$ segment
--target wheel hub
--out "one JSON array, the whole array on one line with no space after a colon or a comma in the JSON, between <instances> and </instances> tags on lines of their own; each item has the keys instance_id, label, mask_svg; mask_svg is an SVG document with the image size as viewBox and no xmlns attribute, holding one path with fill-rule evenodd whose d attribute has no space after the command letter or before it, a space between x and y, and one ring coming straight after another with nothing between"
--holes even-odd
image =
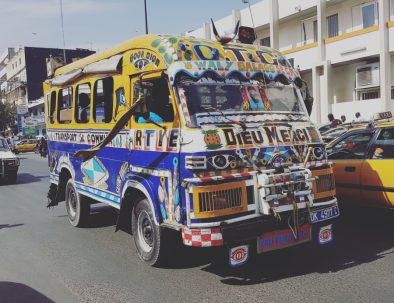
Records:
<instances>
[{"instance_id":1,"label":"wheel hub","mask_svg":"<svg viewBox=\"0 0 394 303\"><path fill-rule=\"evenodd\" d=\"M145 210L142 210L139 215L138 218L138 242L140 247L146 252L150 252L153 248L154 239L153 226L152 222L148 214Z\"/></svg>"},{"instance_id":2,"label":"wheel hub","mask_svg":"<svg viewBox=\"0 0 394 303\"><path fill-rule=\"evenodd\" d=\"M72 190L70 190L69 193L68 197L69 203L69 211L71 216L74 217L76 215L77 201L76 193Z\"/></svg>"}]
</instances>

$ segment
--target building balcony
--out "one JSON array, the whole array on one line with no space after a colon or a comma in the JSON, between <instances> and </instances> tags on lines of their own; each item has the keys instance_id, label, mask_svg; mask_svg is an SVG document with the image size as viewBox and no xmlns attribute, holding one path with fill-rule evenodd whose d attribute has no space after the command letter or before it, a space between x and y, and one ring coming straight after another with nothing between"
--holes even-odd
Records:
<instances>
[{"instance_id":1,"label":"building balcony","mask_svg":"<svg viewBox=\"0 0 394 303\"><path fill-rule=\"evenodd\" d=\"M355 119L355 113L360 111L361 116L367 120L371 119L374 114L376 113L385 111L384 107L384 103L382 99L378 98L379 99L359 100L355 100L344 102L340 102L332 104L332 112L334 116L338 118L342 115L346 116L348 123ZM394 108L394 100L391 100L391 107Z\"/></svg>"},{"instance_id":2,"label":"building balcony","mask_svg":"<svg viewBox=\"0 0 394 303\"><path fill-rule=\"evenodd\" d=\"M318 60L318 53L317 48L318 44L317 42L313 42L308 44L289 49L281 49L281 52L289 59L294 59L294 67L300 66L301 71L310 69L315 65Z\"/></svg>"},{"instance_id":3,"label":"building balcony","mask_svg":"<svg viewBox=\"0 0 394 303\"><path fill-rule=\"evenodd\" d=\"M326 49L326 60L329 60L333 64L349 61L372 56L379 54L380 46L378 42L379 40L379 27L377 25L366 28L350 32L334 37L325 39Z\"/></svg>"}]
</instances>

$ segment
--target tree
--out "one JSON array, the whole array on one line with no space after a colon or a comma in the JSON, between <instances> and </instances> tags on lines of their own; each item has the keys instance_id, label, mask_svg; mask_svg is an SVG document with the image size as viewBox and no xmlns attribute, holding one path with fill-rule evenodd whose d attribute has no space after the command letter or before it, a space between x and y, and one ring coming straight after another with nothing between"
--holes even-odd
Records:
<instances>
[{"instance_id":1,"label":"tree","mask_svg":"<svg viewBox=\"0 0 394 303\"><path fill-rule=\"evenodd\" d=\"M7 102L5 103L0 102L0 131L4 132L7 129L14 126L17 114L15 105Z\"/></svg>"}]
</instances>

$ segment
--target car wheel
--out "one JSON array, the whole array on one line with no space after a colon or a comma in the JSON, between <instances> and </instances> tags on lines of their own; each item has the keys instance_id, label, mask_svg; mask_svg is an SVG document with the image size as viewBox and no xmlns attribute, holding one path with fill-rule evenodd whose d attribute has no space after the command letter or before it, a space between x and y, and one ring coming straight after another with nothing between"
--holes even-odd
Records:
<instances>
[{"instance_id":1,"label":"car wheel","mask_svg":"<svg viewBox=\"0 0 394 303\"><path fill-rule=\"evenodd\" d=\"M132 232L139 257L145 262L150 265L153 266L163 263L166 249L162 242L162 234L160 226L156 225L152 211L147 199L145 198L141 198L136 202L132 212Z\"/></svg>"},{"instance_id":2,"label":"car wheel","mask_svg":"<svg viewBox=\"0 0 394 303\"><path fill-rule=\"evenodd\" d=\"M67 212L69 219L70 223L75 227L79 227L86 226L88 222L90 213L90 204L87 199L79 194L76 189L73 180L69 179L66 186L65 199Z\"/></svg>"}]
</instances>

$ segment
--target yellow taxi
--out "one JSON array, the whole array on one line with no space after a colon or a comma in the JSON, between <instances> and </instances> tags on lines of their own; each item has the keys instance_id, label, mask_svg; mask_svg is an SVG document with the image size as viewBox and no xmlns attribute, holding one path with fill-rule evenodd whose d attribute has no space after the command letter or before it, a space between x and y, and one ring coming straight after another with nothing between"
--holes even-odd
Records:
<instances>
[{"instance_id":1,"label":"yellow taxi","mask_svg":"<svg viewBox=\"0 0 394 303\"><path fill-rule=\"evenodd\" d=\"M16 154L23 152L31 152L33 151L37 153L38 151L38 142L40 142L36 139L24 139L16 144L14 150L12 151Z\"/></svg>"},{"instance_id":2,"label":"yellow taxi","mask_svg":"<svg viewBox=\"0 0 394 303\"><path fill-rule=\"evenodd\" d=\"M333 162L334 173L337 192L337 197L344 205L349 204L355 204L359 205L394 209L394 122L390 121L384 122L377 122L376 120L387 119L392 119L392 114L387 112L378 114L377 119L366 125L351 129L327 145L328 158Z\"/></svg>"}]
</instances>

